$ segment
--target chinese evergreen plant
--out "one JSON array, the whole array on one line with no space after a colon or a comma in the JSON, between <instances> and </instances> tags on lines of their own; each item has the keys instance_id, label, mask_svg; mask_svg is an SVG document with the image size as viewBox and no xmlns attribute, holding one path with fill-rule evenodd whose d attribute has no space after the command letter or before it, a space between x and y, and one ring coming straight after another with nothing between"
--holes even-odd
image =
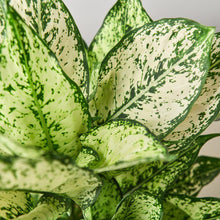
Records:
<instances>
[{"instance_id":1,"label":"chinese evergreen plant","mask_svg":"<svg viewBox=\"0 0 220 220\"><path fill-rule=\"evenodd\" d=\"M214 120L219 119L220 101L220 33L215 33L215 28L205 26L188 19L178 18L153 21L144 10L139 0L118 0L106 17L102 26L89 47L87 48L71 15L61 0L0 0L0 180L0 219L77 219L97 220L150 219L220 219L220 198L200 198L196 197L202 188L216 177L220 172L220 159L206 156L197 157L201 148L206 142L220 134L200 135Z\"/></svg>"}]
</instances>

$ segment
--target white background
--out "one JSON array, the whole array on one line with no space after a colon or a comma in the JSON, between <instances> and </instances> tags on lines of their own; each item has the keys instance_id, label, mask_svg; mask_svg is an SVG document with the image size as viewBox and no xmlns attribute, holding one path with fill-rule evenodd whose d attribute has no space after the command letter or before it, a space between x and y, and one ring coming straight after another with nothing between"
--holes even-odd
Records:
<instances>
[{"instance_id":1,"label":"white background","mask_svg":"<svg viewBox=\"0 0 220 220\"><path fill-rule=\"evenodd\" d=\"M220 0L142 0L143 5L145 9L150 16L154 20L158 20L162 18L173 17L183 17L191 19L196 21L204 25L212 26L216 26L216 32L220 32ZM116 0L63 0L66 5L70 11L80 31L82 36L87 43L89 45L102 23L102 22L110 8L112 7ZM216 138L205 145L200 153L202 155L207 155L216 157L220 157L220 138ZM211 196L220 197L220 175L214 182L210 184L202 190L199 196ZM205 133L215 133L220 132L220 121L218 122L214 122L208 129Z\"/></svg>"}]
</instances>

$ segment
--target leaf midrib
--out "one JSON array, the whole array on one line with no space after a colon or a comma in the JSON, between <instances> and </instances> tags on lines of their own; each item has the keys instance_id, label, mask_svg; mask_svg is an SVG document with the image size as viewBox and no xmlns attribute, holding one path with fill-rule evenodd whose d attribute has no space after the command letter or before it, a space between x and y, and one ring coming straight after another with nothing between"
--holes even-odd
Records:
<instances>
[{"instance_id":1,"label":"leaf midrib","mask_svg":"<svg viewBox=\"0 0 220 220\"><path fill-rule=\"evenodd\" d=\"M18 41L19 45L19 46L23 52L25 64L25 69L28 76L28 81L30 85L33 96L34 102L37 108L39 114L41 125L42 128L45 134L47 142L48 147L50 151L53 151L53 146L49 132L43 113L41 109L41 107L38 101L37 95L35 90L31 73L30 68L28 64L28 61L24 48L21 38L20 34L19 33L17 25L18 25L17 22L11 22L15 31L15 35Z\"/></svg>"}]
</instances>

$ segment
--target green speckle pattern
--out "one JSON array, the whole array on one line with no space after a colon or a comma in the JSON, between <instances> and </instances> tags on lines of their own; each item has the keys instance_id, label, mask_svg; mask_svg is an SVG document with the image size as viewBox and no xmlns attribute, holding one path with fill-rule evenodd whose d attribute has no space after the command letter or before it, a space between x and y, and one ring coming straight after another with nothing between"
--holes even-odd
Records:
<instances>
[{"instance_id":1,"label":"green speckle pattern","mask_svg":"<svg viewBox=\"0 0 220 220\"><path fill-rule=\"evenodd\" d=\"M88 95L88 87L89 79L88 64L86 58L86 54L83 41L78 29L71 15L68 10L64 4L61 0L27 1L29 0L10 0L10 5L16 10L29 26L31 26L46 43L56 56L60 64L64 71L81 89L86 98Z\"/></svg>"},{"instance_id":2,"label":"green speckle pattern","mask_svg":"<svg viewBox=\"0 0 220 220\"><path fill-rule=\"evenodd\" d=\"M46 46L30 28L24 24L15 12L11 10L8 11L7 28L7 40L4 41L4 47L1 55L5 57L6 62L0 64L0 85L1 89L0 104L1 119L0 124L0 130L4 135L13 139L17 142L24 145L32 145L39 146L48 150L55 150L66 155L75 157L78 151L81 146L78 138L79 134L86 132L90 124L90 118L87 103L77 85L66 77L50 50Z\"/></svg>"},{"instance_id":3,"label":"green speckle pattern","mask_svg":"<svg viewBox=\"0 0 220 220\"><path fill-rule=\"evenodd\" d=\"M83 208L86 208L93 203L102 184L98 177L94 175L91 171L85 170L78 167L71 161L67 158L62 158L58 159L50 157L42 157L38 159L31 159L21 158L9 156L1 156L0 161L0 189L7 190L23 190L35 192L44 192L53 193L71 198L79 205Z\"/></svg>"},{"instance_id":4,"label":"green speckle pattern","mask_svg":"<svg viewBox=\"0 0 220 220\"><path fill-rule=\"evenodd\" d=\"M116 213L112 219L113 220L120 220L124 219L129 220L144 220L148 219L155 220L160 220L162 217L162 205L159 199L155 197L146 191L136 191L136 192L126 197L120 205Z\"/></svg>"},{"instance_id":5,"label":"green speckle pattern","mask_svg":"<svg viewBox=\"0 0 220 220\"><path fill-rule=\"evenodd\" d=\"M0 191L0 218L1 220L14 219L19 216L23 214L27 213L31 210L33 205L32 202L30 194L28 193L16 191Z\"/></svg>"},{"instance_id":6,"label":"green speckle pattern","mask_svg":"<svg viewBox=\"0 0 220 220\"><path fill-rule=\"evenodd\" d=\"M201 156L197 158L197 159L190 169L185 172L179 176L178 177L174 184L170 187L169 193L175 193L187 195L192 196L197 196L201 189L208 184L216 177L220 174L220 159L218 158L211 157L205 156Z\"/></svg>"},{"instance_id":7,"label":"green speckle pattern","mask_svg":"<svg viewBox=\"0 0 220 220\"><path fill-rule=\"evenodd\" d=\"M91 78L90 79L90 95L95 91L97 85L99 70L102 61L107 54L121 39L124 35L133 29L139 27L143 25L151 22L152 20L148 15L145 10L142 6L141 0L118 0L116 3L108 13L103 22L102 26L99 30L92 42L89 48L90 73Z\"/></svg>"},{"instance_id":8,"label":"green speckle pattern","mask_svg":"<svg viewBox=\"0 0 220 220\"><path fill-rule=\"evenodd\" d=\"M211 44L215 29L211 27L206 27L187 19L164 19L148 24L131 32L129 32L105 58L101 65L99 83L96 94L90 104L90 110L93 116L101 117L103 121L118 118L126 118L136 120L140 122L150 129L154 134L162 138L172 131L185 117L200 93L208 72Z\"/></svg>"},{"instance_id":9,"label":"green speckle pattern","mask_svg":"<svg viewBox=\"0 0 220 220\"><path fill-rule=\"evenodd\" d=\"M181 123L164 139L167 141L175 141L184 140L184 144L186 145L190 142L207 128L216 117L217 113L219 112L220 106L220 33L216 33L214 37L212 44L210 69L200 95L198 99L197 99L189 113L182 123Z\"/></svg>"},{"instance_id":10,"label":"green speckle pattern","mask_svg":"<svg viewBox=\"0 0 220 220\"><path fill-rule=\"evenodd\" d=\"M220 204L220 199L216 198L194 198L183 195L179 195L171 194L167 196L166 201L170 203L178 208L187 214L191 218L186 218L187 220L194 219L198 220L213 219L219 219L220 213L220 208L219 210Z\"/></svg>"},{"instance_id":11,"label":"green speckle pattern","mask_svg":"<svg viewBox=\"0 0 220 220\"><path fill-rule=\"evenodd\" d=\"M101 172L120 169L139 164L145 162L149 162L157 160L167 160L169 157L167 153L166 149L157 139L151 132L142 125L136 122L128 120L116 120L99 127L92 130L88 133L81 135L80 139L83 146L91 147L98 155L100 159L97 164L93 164L92 168L97 172ZM90 158L88 154L88 159Z\"/></svg>"}]
</instances>

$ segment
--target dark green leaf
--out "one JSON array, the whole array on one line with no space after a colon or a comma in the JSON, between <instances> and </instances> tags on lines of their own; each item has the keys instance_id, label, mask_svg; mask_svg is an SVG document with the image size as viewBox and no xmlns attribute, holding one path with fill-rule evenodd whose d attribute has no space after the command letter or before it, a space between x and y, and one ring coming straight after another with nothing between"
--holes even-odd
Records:
<instances>
[{"instance_id":1,"label":"dark green leaf","mask_svg":"<svg viewBox=\"0 0 220 220\"><path fill-rule=\"evenodd\" d=\"M106 57L102 64L100 72L100 80L96 94L90 104L90 108L93 116L97 116L102 118L101 122L112 119L123 118L127 118L136 120L140 122L150 129L154 134L162 138L171 132L186 116L199 95L206 78L209 68L209 62L211 45L215 29L211 27L206 27L187 19L163 19L143 26L130 32L120 42Z\"/></svg>"},{"instance_id":2,"label":"dark green leaf","mask_svg":"<svg viewBox=\"0 0 220 220\"><path fill-rule=\"evenodd\" d=\"M87 98L88 92L89 78L88 68L88 64L86 58L86 53L83 40L76 25L74 20L71 15L69 11L61 0L48 0L40 1L18 0L10 0L10 5L16 10L29 26L35 30L38 34L46 43L56 56L61 66L67 75L80 87L84 94Z\"/></svg>"},{"instance_id":3,"label":"dark green leaf","mask_svg":"<svg viewBox=\"0 0 220 220\"><path fill-rule=\"evenodd\" d=\"M190 216L183 219L187 220L196 219L196 220L215 219L219 219L220 215L220 199L216 198L196 198L185 196L186 195L169 194L165 199L165 201L176 207L187 214L186 215ZM175 215L173 219L182 219L177 216L178 212L173 212L174 216ZM170 217L170 213L165 212L164 215L165 216L168 214Z\"/></svg>"},{"instance_id":4,"label":"dark green leaf","mask_svg":"<svg viewBox=\"0 0 220 220\"><path fill-rule=\"evenodd\" d=\"M192 196L196 196L204 186L208 184L216 177L220 174L220 158L209 157L205 156L199 156L191 168L178 177L175 183L170 188L169 193L175 193L187 195Z\"/></svg>"}]
</instances>

